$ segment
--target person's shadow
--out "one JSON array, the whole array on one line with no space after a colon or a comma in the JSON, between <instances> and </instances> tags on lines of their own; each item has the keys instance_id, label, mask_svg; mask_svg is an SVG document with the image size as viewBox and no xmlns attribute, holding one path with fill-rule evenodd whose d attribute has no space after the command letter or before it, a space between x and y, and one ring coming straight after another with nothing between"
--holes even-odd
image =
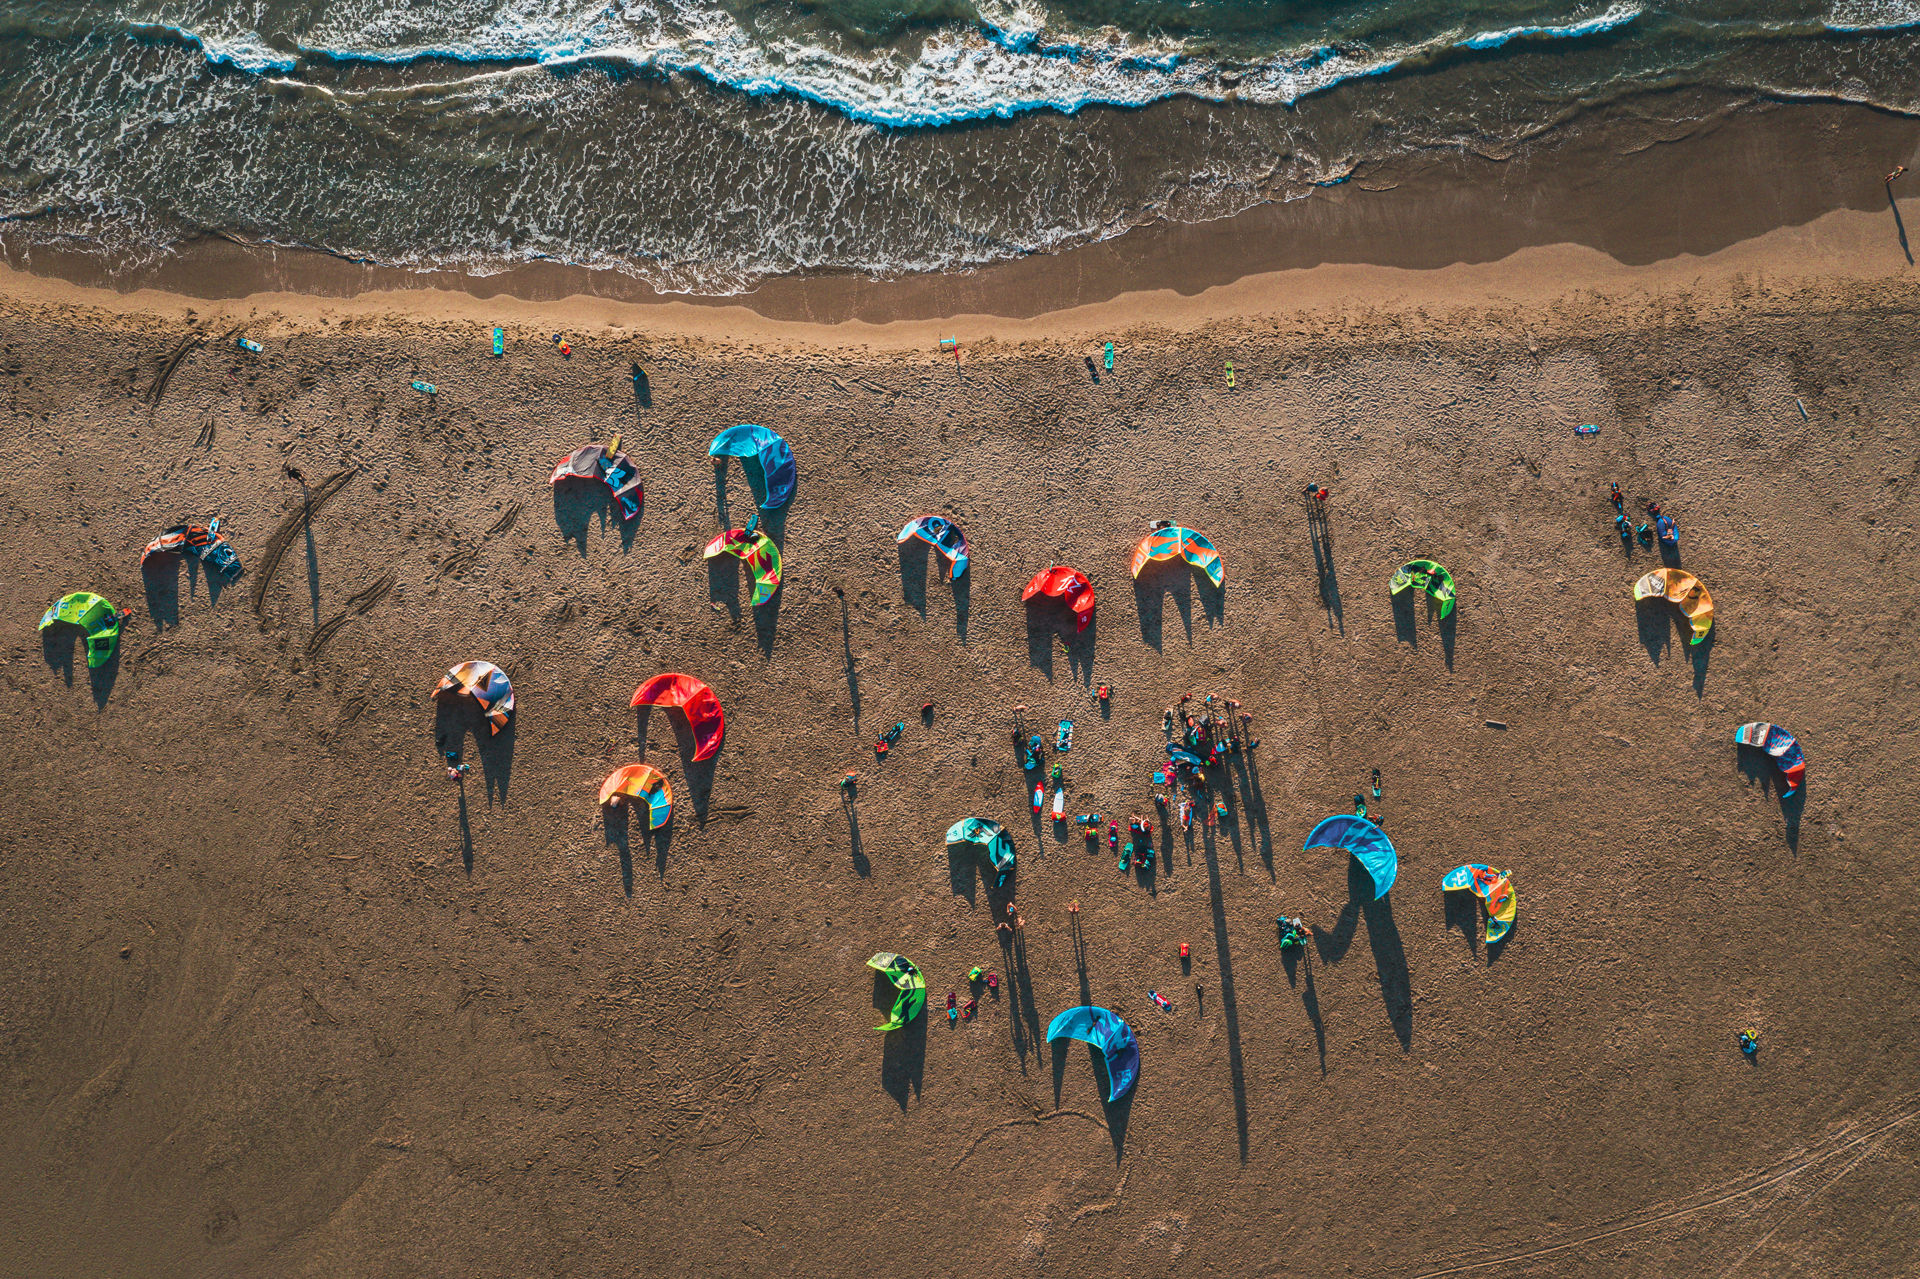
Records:
<instances>
[{"instance_id":1,"label":"person's shadow","mask_svg":"<svg viewBox=\"0 0 1920 1279\"><path fill-rule=\"evenodd\" d=\"M1915 264L1915 258L1909 243L1903 220L1893 192L1892 182L1887 182L1886 190L1890 208L1895 222L1898 241L1910 267Z\"/></svg>"},{"instance_id":2,"label":"person's shadow","mask_svg":"<svg viewBox=\"0 0 1920 1279\"><path fill-rule=\"evenodd\" d=\"M1785 823L1785 837L1790 852L1797 854L1802 816L1809 784L1804 774L1801 785L1789 796L1786 792L1785 779L1771 757L1760 749L1735 743L1735 764L1750 785L1758 785L1763 794L1775 795Z\"/></svg>"},{"instance_id":3,"label":"person's shadow","mask_svg":"<svg viewBox=\"0 0 1920 1279\"><path fill-rule=\"evenodd\" d=\"M85 632L83 628L61 621L41 632L44 659L51 670L61 676L67 687L72 687L76 668L76 652L84 652ZM97 709L104 709L119 673L121 649L125 636L123 627L122 639L107 662L96 668L88 668L89 687Z\"/></svg>"},{"instance_id":4,"label":"person's shadow","mask_svg":"<svg viewBox=\"0 0 1920 1279\"><path fill-rule=\"evenodd\" d=\"M1333 542L1325 514L1309 509L1309 528L1321 602L1331 624L1344 636L1343 603L1339 589L1333 555Z\"/></svg>"}]
</instances>

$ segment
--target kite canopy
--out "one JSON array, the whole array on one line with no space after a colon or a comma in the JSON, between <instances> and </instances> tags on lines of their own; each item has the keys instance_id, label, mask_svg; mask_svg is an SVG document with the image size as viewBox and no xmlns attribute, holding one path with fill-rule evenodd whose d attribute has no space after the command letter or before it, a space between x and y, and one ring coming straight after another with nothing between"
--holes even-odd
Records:
<instances>
[{"instance_id":1,"label":"kite canopy","mask_svg":"<svg viewBox=\"0 0 1920 1279\"><path fill-rule=\"evenodd\" d=\"M764 604L778 591L781 580L781 558L777 546L761 532L733 529L717 536L705 547L704 557L712 558L722 553L731 554L744 561L754 574L755 586L751 602L754 608Z\"/></svg>"},{"instance_id":2,"label":"kite canopy","mask_svg":"<svg viewBox=\"0 0 1920 1279\"><path fill-rule=\"evenodd\" d=\"M1067 566L1053 566L1035 575L1023 589L1022 600L1028 601L1039 595L1062 598L1079 618L1078 629L1084 630L1092 618L1096 602L1095 592L1088 577L1078 570Z\"/></svg>"},{"instance_id":3,"label":"kite canopy","mask_svg":"<svg viewBox=\"0 0 1920 1279\"><path fill-rule=\"evenodd\" d=\"M182 524L167 529L143 549L141 560L143 570L152 556L169 554L192 554L202 561L210 571L219 573L228 580L237 579L245 571L225 536L219 532L217 518L209 525Z\"/></svg>"},{"instance_id":4,"label":"kite canopy","mask_svg":"<svg viewBox=\"0 0 1920 1279\"><path fill-rule=\"evenodd\" d=\"M926 999L926 981L916 966L902 956L885 952L874 955L867 962L867 966L885 975L898 992L889 1020L874 1029L886 1031L901 1029L923 1011Z\"/></svg>"},{"instance_id":5,"label":"kite canopy","mask_svg":"<svg viewBox=\"0 0 1920 1279\"><path fill-rule=\"evenodd\" d=\"M1326 819L1313 829L1302 849L1329 847L1348 852L1366 868L1375 883L1377 900L1387 895L1397 876L1397 853L1385 833L1374 823L1355 815L1336 815Z\"/></svg>"},{"instance_id":6,"label":"kite canopy","mask_svg":"<svg viewBox=\"0 0 1920 1279\"><path fill-rule=\"evenodd\" d=\"M1782 797L1794 795L1803 782L1806 765L1802 749L1794 736L1783 727L1763 722L1752 722L1740 726L1735 732L1735 740L1738 744L1760 749L1770 756L1781 770L1788 785Z\"/></svg>"},{"instance_id":7,"label":"kite canopy","mask_svg":"<svg viewBox=\"0 0 1920 1279\"><path fill-rule=\"evenodd\" d=\"M1049 1043L1062 1038L1086 1042L1104 1053L1109 1080L1109 1103L1115 1102L1137 1083L1140 1058L1138 1041L1125 1020L1103 1007L1080 1006L1065 1010L1053 1019L1045 1036Z\"/></svg>"},{"instance_id":8,"label":"kite canopy","mask_svg":"<svg viewBox=\"0 0 1920 1279\"><path fill-rule=\"evenodd\" d=\"M1469 890L1483 901L1487 916L1485 941L1490 945L1500 942L1514 924L1517 910L1517 892L1512 883L1509 873L1478 864L1469 864L1454 868L1443 876L1441 884L1444 891Z\"/></svg>"},{"instance_id":9,"label":"kite canopy","mask_svg":"<svg viewBox=\"0 0 1920 1279\"><path fill-rule=\"evenodd\" d=\"M762 470L766 492L761 504L763 510L773 510L787 503L793 494L797 480L797 468L791 448L781 436L764 426L744 424L724 429L711 443L709 457L755 457Z\"/></svg>"},{"instance_id":10,"label":"kite canopy","mask_svg":"<svg viewBox=\"0 0 1920 1279\"><path fill-rule=\"evenodd\" d=\"M609 775L600 788L599 801L602 806L622 798L645 802L649 810L649 829L658 829L668 824L672 813L672 791L668 779L650 764L639 763L622 767Z\"/></svg>"},{"instance_id":11,"label":"kite canopy","mask_svg":"<svg viewBox=\"0 0 1920 1279\"><path fill-rule=\"evenodd\" d=\"M58 623L78 626L86 632L86 659L89 668L98 668L107 664L114 656L124 621L130 613L115 608L105 597L89 592L75 592L62 597L43 614L38 629L43 632Z\"/></svg>"},{"instance_id":12,"label":"kite canopy","mask_svg":"<svg viewBox=\"0 0 1920 1279\"><path fill-rule=\"evenodd\" d=\"M652 678L636 688L631 707L662 706L679 708L686 716L695 741L694 762L704 761L713 757L719 749L724 735L725 723L722 706L706 684L686 674L666 673Z\"/></svg>"},{"instance_id":13,"label":"kite canopy","mask_svg":"<svg viewBox=\"0 0 1920 1279\"><path fill-rule=\"evenodd\" d=\"M1177 766L1189 767L1197 770L1204 769L1205 763L1199 756L1187 750L1169 745L1167 751L1169 761Z\"/></svg>"},{"instance_id":14,"label":"kite canopy","mask_svg":"<svg viewBox=\"0 0 1920 1279\"><path fill-rule=\"evenodd\" d=\"M956 579L964 575L968 566L968 544L964 533L957 524L941 516L928 514L917 517L905 525L895 540L902 544L914 537L927 542L951 561L951 577Z\"/></svg>"},{"instance_id":15,"label":"kite canopy","mask_svg":"<svg viewBox=\"0 0 1920 1279\"><path fill-rule=\"evenodd\" d=\"M1453 610L1455 603L1454 579L1446 568L1434 561L1422 559L1407 562L1397 570L1390 581L1390 594L1399 595L1411 589L1424 590L1439 606L1440 617L1443 621Z\"/></svg>"},{"instance_id":16,"label":"kite canopy","mask_svg":"<svg viewBox=\"0 0 1920 1279\"><path fill-rule=\"evenodd\" d=\"M971 843L980 847L996 870L1009 870L1015 865L1015 850L1003 827L997 823L975 817L968 817L954 824L946 833L947 844Z\"/></svg>"},{"instance_id":17,"label":"kite canopy","mask_svg":"<svg viewBox=\"0 0 1920 1279\"><path fill-rule=\"evenodd\" d=\"M1636 580L1633 590L1635 600L1663 599L1676 605L1689 619L1693 632L1689 643L1696 646L1705 639L1713 624L1713 603L1710 595L1702 583L1692 574L1678 568L1659 568Z\"/></svg>"},{"instance_id":18,"label":"kite canopy","mask_svg":"<svg viewBox=\"0 0 1920 1279\"><path fill-rule=\"evenodd\" d=\"M468 661L453 667L435 688L435 697L447 694L471 696L492 723L491 734L497 734L505 728L514 710L514 696L508 677L494 664L483 661Z\"/></svg>"},{"instance_id":19,"label":"kite canopy","mask_svg":"<svg viewBox=\"0 0 1920 1279\"><path fill-rule=\"evenodd\" d=\"M1131 575L1136 579L1149 561L1162 561L1182 557L1190 564L1204 572L1215 587L1223 585L1223 564L1215 548L1206 537L1190 529L1170 525L1152 530L1139 544L1133 553L1130 566Z\"/></svg>"},{"instance_id":20,"label":"kite canopy","mask_svg":"<svg viewBox=\"0 0 1920 1279\"><path fill-rule=\"evenodd\" d=\"M622 519L633 519L638 516L644 497L642 484L630 459L618 449L617 437L613 445L587 444L562 459L553 472L549 484L555 485L568 480L597 480L605 483L620 506Z\"/></svg>"}]
</instances>

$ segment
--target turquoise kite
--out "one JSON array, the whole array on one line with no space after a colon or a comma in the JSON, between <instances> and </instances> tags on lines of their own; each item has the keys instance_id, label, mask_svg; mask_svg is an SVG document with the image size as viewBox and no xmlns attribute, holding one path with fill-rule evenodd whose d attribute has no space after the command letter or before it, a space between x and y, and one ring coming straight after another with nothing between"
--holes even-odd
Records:
<instances>
[{"instance_id":1,"label":"turquoise kite","mask_svg":"<svg viewBox=\"0 0 1920 1279\"><path fill-rule=\"evenodd\" d=\"M867 961L867 966L884 975L899 992L887 1022L875 1028L882 1031L900 1030L923 1011L926 999L926 982L923 974L905 957L890 953L878 953Z\"/></svg>"},{"instance_id":2,"label":"turquoise kite","mask_svg":"<svg viewBox=\"0 0 1920 1279\"><path fill-rule=\"evenodd\" d=\"M969 564L968 545L965 535L958 525L941 516L928 514L917 517L903 527L896 539L899 544L915 537L930 544L950 560L952 566L950 576L956 580L966 573Z\"/></svg>"},{"instance_id":3,"label":"turquoise kite","mask_svg":"<svg viewBox=\"0 0 1920 1279\"><path fill-rule=\"evenodd\" d=\"M1104 1053L1109 1080L1109 1103L1115 1102L1136 1084L1139 1072L1140 1054L1137 1038L1124 1020L1104 1007L1079 1006L1062 1011L1050 1024L1046 1036L1048 1043L1061 1039L1077 1040L1091 1045Z\"/></svg>"},{"instance_id":4,"label":"turquoise kite","mask_svg":"<svg viewBox=\"0 0 1920 1279\"><path fill-rule=\"evenodd\" d=\"M1190 564L1204 572L1214 586L1219 588L1223 583L1223 564L1213 544L1203 535L1190 529L1169 524L1165 524L1152 530L1138 545L1133 553L1130 566L1132 576L1137 579L1149 561L1167 561L1182 556Z\"/></svg>"},{"instance_id":5,"label":"turquoise kite","mask_svg":"<svg viewBox=\"0 0 1920 1279\"><path fill-rule=\"evenodd\" d=\"M1326 819L1313 829L1302 850L1326 847L1348 852L1364 866L1372 878L1376 888L1375 901L1387 895L1394 883L1397 873L1397 854L1389 839L1377 825L1357 815L1337 815Z\"/></svg>"},{"instance_id":6,"label":"turquoise kite","mask_svg":"<svg viewBox=\"0 0 1920 1279\"><path fill-rule=\"evenodd\" d=\"M792 497L797 481L797 468L791 448L781 436L764 426L744 424L726 429L717 435L710 446L709 455L716 460L716 466L724 466L725 457L756 458L762 471L765 488L761 508L769 511L785 505Z\"/></svg>"},{"instance_id":7,"label":"turquoise kite","mask_svg":"<svg viewBox=\"0 0 1920 1279\"><path fill-rule=\"evenodd\" d=\"M997 823L975 817L968 817L954 824L945 834L948 845L970 843L981 847L990 862L996 870L1010 870L1015 864L1015 850L1003 827Z\"/></svg>"}]
</instances>

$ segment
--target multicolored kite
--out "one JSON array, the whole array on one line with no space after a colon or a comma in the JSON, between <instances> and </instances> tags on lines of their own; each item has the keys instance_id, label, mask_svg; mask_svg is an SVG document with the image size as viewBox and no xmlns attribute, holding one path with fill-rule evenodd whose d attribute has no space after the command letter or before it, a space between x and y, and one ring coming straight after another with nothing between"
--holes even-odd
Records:
<instances>
[{"instance_id":1,"label":"multicolored kite","mask_svg":"<svg viewBox=\"0 0 1920 1279\"><path fill-rule=\"evenodd\" d=\"M695 741L694 762L704 761L713 757L719 750L725 732L725 720L722 706L706 684L686 674L666 673L652 678L637 688L630 704L634 708L657 705L678 708L685 714Z\"/></svg>"},{"instance_id":2,"label":"multicolored kite","mask_svg":"<svg viewBox=\"0 0 1920 1279\"><path fill-rule=\"evenodd\" d=\"M1139 1072L1140 1054L1137 1040L1129 1025L1121 1018L1103 1007L1078 1006L1064 1011L1053 1019L1045 1036L1049 1043L1063 1038L1087 1043L1103 1052L1109 1080L1108 1103L1115 1102L1136 1084Z\"/></svg>"},{"instance_id":3,"label":"multicolored kite","mask_svg":"<svg viewBox=\"0 0 1920 1279\"><path fill-rule=\"evenodd\" d=\"M1130 569L1136 580L1149 561L1167 561L1182 556L1190 564L1204 572L1215 587L1223 585L1223 564L1215 548L1206 537L1190 529L1169 524L1165 524L1150 531L1133 552Z\"/></svg>"},{"instance_id":4,"label":"multicolored kite","mask_svg":"<svg viewBox=\"0 0 1920 1279\"><path fill-rule=\"evenodd\" d=\"M562 459L550 477L550 486L569 480L598 480L605 483L619 505L623 521L638 517L644 496L642 483L631 460L619 450L620 439L617 435L607 444L587 444Z\"/></svg>"},{"instance_id":5,"label":"multicolored kite","mask_svg":"<svg viewBox=\"0 0 1920 1279\"><path fill-rule=\"evenodd\" d=\"M927 542L951 561L951 577L957 579L966 573L968 565L968 544L964 533L957 524L941 516L928 514L917 517L908 523L898 534L896 541L903 544L913 537Z\"/></svg>"},{"instance_id":6,"label":"multicolored kite","mask_svg":"<svg viewBox=\"0 0 1920 1279\"><path fill-rule=\"evenodd\" d=\"M1449 616L1455 605L1454 579L1446 568L1434 561L1422 559L1404 563L1390 579L1390 595L1399 595L1411 589L1424 590L1438 606L1441 621Z\"/></svg>"},{"instance_id":7,"label":"multicolored kite","mask_svg":"<svg viewBox=\"0 0 1920 1279\"><path fill-rule=\"evenodd\" d=\"M767 602L778 591L781 580L781 558L777 547L763 532L732 529L715 537L704 549L704 558L712 558L722 553L731 554L745 562L754 575L755 587L751 601L752 606L757 607Z\"/></svg>"},{"instance_id":8,"label":"multicolored kite","mask_svg":"<svg viewBox=\"0 0 1920 1279\"><path fill-rule=\"evenodd\" d=\"M866 966L883 974L892 984L898 992L889 1020L874 1029L882 1031L900 1030L923 1011L926 1000L926 980L913 963L902 956L883 952L875 955L867 961Z\"/></svg>"},{"instance_id":9,"label":"multicolored kite","mask_svg":"<svg viewBox=\"0 0 1920 1279\"><path fill-rule=\"evenodd\" d=\"M776 509L791 500L797 481L797 468L791 448L781 436L764 426L743 424L723 430L711 443L709 454L722 467L726 457L754 457L758 461L764 479L765 495L760 504L763 510Z\"/></svg>"},{"instance_id":10,"label":"multicolored kite","mask_svg":"<svg viewBox=\"0 0 1920 1279\"><path fill-rule=\"evenodd\" d=\"M38 629L43 632L60 623L81 628L86 634L85 652L88 668L98 668L107 664L114 656L124 623L132 611L116 609L105 597L89 592L75 592L60 598L43 614Z\"/></svg>"},{"instance_id":11,"label":"multicolored kite","mask_svg":"<svg viewBox=\"0 0 1920 1279\"><path fill-rule=\"evenodd\" d=\"M218 572L228 580L237 579L244 571L236 554L220 529L220 520L216 517L206 525L183 524L169 528L144 548L141 559L143 570L151 558L158 555L191 553L203 562L210 572Z\"/></svg>"},{"instance_id":12,"label":"multicolored kite","mask_svg":"<svg viewBox=\"0 0 1920 1279\"><path fill-rule=\"evenodd\" d=\"M1009 870L1015 865L1015 850L1003 827L996 822L969 816L954 824L946 833L946 842L950 845L968 843L978 845L996 870Z\"/></svg>"},{"instance_id":13,"label":"multicolored kite","mask_svg":"<svg viewBox=\"0 0 1920 1279\"><path fill-rule=\"evenodd\" d=\"M1360 816L1348 814L1329 817L1314 828L1303 847L1303 851L1322 846L1348 852L1369 872L1376 888L1376 900L1388 895L1397 875L1397 853L1387 836L1377 825Z\"/></svg>"},{"instance_id":14,"label":"multicolored kite","mask_svg":"<svg viewBox=\"0 0 1920 1279\"><path fill-rule=\"evenodd\" d=\"M1022 601L1029 601L1038 595L1061 598L1078 617L1078 629L1083 631L1092 619L1096 603L1095 592L1088 577L1078 570L1068 566L1057 565L1037 573L1028 583L1022 593Z\"/></svg>"},{"instance_id":15,"label":"multicolored kite","mask_svg":"<svg viewBox=\"0 0 1920 1279\"><path fill-rule=\"evenodd\" d=\"M1501 941L1513 925L1517 911L1517 891L1512 884L1509 872L1497 870L1484 865L1469 864L1454 868L1443 876L1441 884L1444 891L1469 890L1482 900L1486 913L1486 943L1491 946Z\"/></svg>"},{"instance_id":16,"label":"multicolored kite","mask_svg":"<svg viewBox=\"0 0 1920 1279\"><path fill-rule=\"evenodd\" d=\"M1633 591L1636 602L1654 599L1663 599L1676 605L1689 619L1693 632L1689 645L1697 645L1705 639L1713 624L1713 604L1709 592L1693 574L1677 568L1659 568L1636 580Z\"/></svg>"},{"instance_id":17,"label":"multicolored kite","mask_svg":"<svg viewBox=\"0 0 1920 1279\"><path fill-rule=\"evenodd\" d=\"M435 698L446 694L471 696L492 723L490 734L497 734L505 728L514 710L514 696L509 679L496 665L483 661L468 661L453 667L434 690Z\"/></svg>"},{"instance_id":18,"label":"multicolored kite","mask_svg":"<svg viewBox=\"0 0 1920 1279\"><path fill-rule=\"evenodd\" d=\"M673 798L670 783L666 777L648 763L638 763L619 768L603 782L599 792L599 804L604 805L630 800L644 801L649 811L649 829L658 829L667 825L671 819Z\"/></svg>"},{"instance_id":19,"label":"multicolored kite","mask_svg":"<svg viewBox=\"0 0 1920 1279\"><path fill-rule=\"evenodd\" d=\"M1783 727L1763 722L1754 722L1740 726L1736 731L1735 740L1738 744L1762 750L1771 757L1782 772L1787 786L1781 797L1791 796L1798 790L1804 779L1806 764L1802 749L1794 736Z\"/></svg>"}]
</instances>

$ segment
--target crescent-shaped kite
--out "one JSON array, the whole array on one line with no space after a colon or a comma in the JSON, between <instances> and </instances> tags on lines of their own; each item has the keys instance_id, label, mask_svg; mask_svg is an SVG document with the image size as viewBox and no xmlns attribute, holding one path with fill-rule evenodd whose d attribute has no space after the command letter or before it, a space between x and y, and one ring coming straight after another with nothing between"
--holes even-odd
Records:
<instances>
[{"instance_id":1,"label":"crescent-shaped kite","mask_svg":"<svg viewBox=\"0 0 1920 1279\"><path fill-rule=\"evenodd\" d=\"M151 558L168 554L193 555L204 563L210 572L216 572L229 581L237 579L244 571L237 555L220 529L220 520L216 517L207 525L181 524L167 529L143 549L141 560L143 570Z\"/></svg>"},{"instance_id":2,"label":"crescent-shaped kite","mask_svg":"<svg viewBox=\"0 0 1920 1279\"><path fill-rule=\"evenodd\" d=\"M1792 796L1803 783L1806 766L1803 751L1793 734L1781 727L1767 722L1751 722L1736 729L1735 740L1738 744L1762 750L1771 757L1781 770L1787 785L1782 797Z\"/></svg>"},{"instance_id":3,"label":"crescent-shaped kite","mask_svg":"<svg viewBox=\"0 0 1920 1279\"><path fill-rule=\"evenodd\" d=\"M1137 579L1148 562L1170 560L1183 556L1187 562L1203 571L1215 587L1223 585L1223 563L1210 540L1201 534L1190 529L1168 524L1150 531L1134 550L1130 565L1131 575Z\"/></svg>"},{"instance_id":4,"label":"crescent-shaped kite","mask_svg":"<svg viewBox=\"0 0 1920 1279\"><path fill-rule=\"evenodd\" d=\"M782 565L779 550L763 532L732 529L715 537L704 549L704 558L712 558L723 553L731 554L745 562L754 575L756 585L750 602L756 608L770 600L780 587Z\"/></svg>"},{"instance_id":5,"label":"crescent-shaped kite","mask_svg":"<svg viewBox=\"0 0 1920 1279\"><path fill-rule=\"evenodd\" d=\"M996 870L1009 870L1015 865L1015 850L1003 827L998 823L975 817L967 817L954 824L946 833L946 841L949 845L967 843L978 845Z\"/></svg>"},{"instance_id":6,"label":"crescent-shaped kite","mask_svg":"<svg viewBox=\"0 0 1920 1279\"><path fill-rule=\"evenodd\" d=\"M1397 853L1384 831L1367 819L1348 814L1329 817L1314 828L1303 847L1303 851L1318 847L1329 847L1350 853L1369 873L1376 887L1376 900L1388 895L1397 875Z\"/></svg>"},{"instance_id":7,"label":"crescent-shaped kite","mask_svg":"<svg viewBox=\"0 0 1920 1279\"><path fill-rule=\"evenodd\" d=\"M455 666L441 680L434 691L435 697L448 694L472 697L492 723L490 734L497 734L505 728L514 710L514 695L508 677L494 664L483 661L468 661Z\"/></svg>"},{"instance_id":8,"label":"crescent-shaped kite","mask_svg":"<svg viewBox=\"0 0 1920 1279\"><path fill-rule=\"evenodd\" d=\"M723 460L727 456L756 458L763 474L765 495L760 504L763 510L773 510L787 503L792 497L797 481L797 468L791 448L781 436L765 426L742 424L721 431L710 444L709 457Z\"/></svg>"},{"instance_id":9,"label":"crescent-shaped kite","mask_svg":"<svg viewBox=\"0 0 1920 1279\"><path fill-rule=\"evenodd\" d=\"M562 459L550 478L550 486L571 480L599 481L605 483L620 507L622 520L630 520L638 517L644 496L642 483L631 460L619 450L619 439L617 435L607 445L588 443Z\"/></svg>"},{"instance_id":10,"label":"crescent-shaped kite","mask_svg":"<svg viewBox=\"0 0 1920 1279\"><path fill-rule=\"evenodd\" d=\"M924 976L913 963L902 956L884 952L876 954L867 961L866 966L884 975L898 991L888 1022L874 1028L883 1032L901 1029L923 1011L926 999L926 982Z\"/></svg>"},{"instance_id":11,"label":"crescent-shaped kite","mask_svg":"<svg viewBox=\"0 0 1920 1279\"><path fill-rule=\"evenodd\" d=\"M1481 899L1486 911L1486 943L1490 946L1501 941L1513 925L1517 912L1517 891L1512 884L1510 874L1484 865L1467 864L1455 868L1442 877L1441 885L1444 891L1469 890Z\"/></svg>"},{"instance_id":12,"label":"crescent-shaped kite","mask_svg":"<svg viewBox=\"0 0 1920 1279\"><path fill-rule=\"evenodd\" d=\"M1713 627L1713 603L1709 592L1693 574L1677 568L1664 567L1648 573L1635 582L1633 592L1636 602L1654 599L1663 599L1677 606L1689 619L1693 633L1689 641L1691 646L1701 643Z\"/></svg>"},{"instance_id":13,"label":"crescent-shaped kite","mask_svg":"<svg viewBox=\"0 0 1920 1279\"><path fill-rule=\"evenodd\" d=\"M1038 596L1057 597L1062 599L1078 617L1078 629L1083 631L1092 619L1096 603L1095 591L1088 577L1077 569L1061 564L1038 572L1023 589L1022 600L1029 601Z\"/></svg>"},{"instance_id":14,"label":"crescent-shaped kite","mask_svg":"<svg viewBox=\"0 0 1920 1279\"><path fill-rule=\"evenodd\" d=\"M686 674L666 673L652 678L637 688L630 704L634 708L657 705L678 708L685 714L695 742L694 762L709 760L718 752L725 732L725 718L721 704L706 684Z\"/></svg>"},{"instance_id":15,"label":"crescent-shaped kite","mask_svg":"<svg viewBox=\"0 0 1920 1279\"><path fill-rule=\"evenodd\" d=\"M1104 1052L1109 1082L1108 1103L1115 1102L1136 1084L1139 1072L1140 1054L1137 1040L1129 1025L1121 1018L1103 1007L1078 1006L1064 1011L1053 1019L1045 1036L1049 1043L1059 1039L1069 1039L1087 1043Z\"/></svg>"},{"instance_id":16,"label":"crescent-shaped kite","mask_svg":"<svg viewBox=\"0 0 1920 1279\"><path fill-rule=\"evenodd\" d=\"M1441 621L1449 616L1455 605L1455 590L1453 577L1445 567L1432 560L1421 559L1407 562L1396 571L1390 581L1390 595L1399 595L1411 589L1424 590L1438 606Z\"/></svg>"},{"instance_id":17,"label":"crescent-shaped kite","mask_svg":"<svg viewBox=\"0 0 1920 1279\"><path fill-rule=\"evenodd\" d=\"M118 610L107 598L91 592L74 592L60 598L43 615L37 628L43 632L58 624L77 626L86 633L85 651L88 668L98 668L107 664L115 653L124 622L130 614L130 610Z\"/></svg>"},{"instance_id":18,"label":"crescent-shaped kite","mask_svg":"<svg viewBox=\"0 0 1920 1279\"><path fill-rule=\"evenodd\" d=\"M604 805L622 800L644 801L649 811L649 829L658 829L667 825L671 819L673 799L671 787L667 778L651 765L643 762L622 767L607 777L599 790L599 804Z\"/></svg>"},{"instance_id":19,"label":"crescent-shaped kite","mask_svg":"<svg viewBox=\"0 0 1920 1279\"><path fill-rule=\"evenodd\" d=\"M957 579L966 573L969 561L967 540L963 531L958 525L942 516L928 514L916 517L901 530L896 539L897 543L904 543L913 538L927 542L949 559L951 563L950 577Z\"/></svg>"}]
</instances>

